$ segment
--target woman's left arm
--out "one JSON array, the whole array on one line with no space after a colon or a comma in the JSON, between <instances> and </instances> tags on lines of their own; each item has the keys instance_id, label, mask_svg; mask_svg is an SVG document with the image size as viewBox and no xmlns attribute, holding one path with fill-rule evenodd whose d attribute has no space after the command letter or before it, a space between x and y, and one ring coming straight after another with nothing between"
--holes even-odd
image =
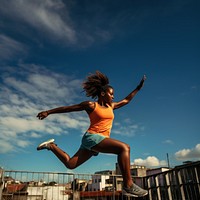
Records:
<instances>
[{"instance_id":1,"label":"woman's left arm","mask_svg":"<svg viewBox=\"0 0 200 200\"><path fill-rule=\"evenodd\" d=\"M129 103L137 93L143 86L144 84L145 79L146 81L146 76L144 75L139 84L129 95L122 100L118 102L113 102L112 107L113 105L113 109L117 109Z\"/></svg>"}]
</instances>

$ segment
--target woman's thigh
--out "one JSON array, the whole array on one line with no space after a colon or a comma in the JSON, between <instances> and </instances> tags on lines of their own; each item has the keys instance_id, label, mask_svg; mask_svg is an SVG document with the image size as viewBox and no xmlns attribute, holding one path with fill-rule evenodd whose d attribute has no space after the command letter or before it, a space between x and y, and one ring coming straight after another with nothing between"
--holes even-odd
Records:
<instances>
[{"instance_id":1,"label":"woman's thigh","mask_svg":"<svg viewBox=\"0 0 200 200\"><path fill-rule=\"evenodd\" d=\"M123 151L130 151L130 149L129 145L125 143L115 139L110 138L106 138L98 144L93 147L92 150L103 153L108 153L119 154Z\"/></svg>"}]
</instances>

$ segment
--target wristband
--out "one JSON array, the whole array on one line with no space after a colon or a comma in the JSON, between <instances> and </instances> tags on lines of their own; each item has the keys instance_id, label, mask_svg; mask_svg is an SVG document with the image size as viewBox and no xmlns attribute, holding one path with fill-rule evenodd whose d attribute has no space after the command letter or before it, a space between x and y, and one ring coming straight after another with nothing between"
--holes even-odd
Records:
<instances>
[{"instance_id":1,"label":"wristband","mask_svg":"<svg viewBox=\"0 0 200 200\"><path fill-rule=\"evenodd\" d=\"M142 86L140 85L139 85L135 88L139 91L140 90Z\"/></svg>"}]
</instances>

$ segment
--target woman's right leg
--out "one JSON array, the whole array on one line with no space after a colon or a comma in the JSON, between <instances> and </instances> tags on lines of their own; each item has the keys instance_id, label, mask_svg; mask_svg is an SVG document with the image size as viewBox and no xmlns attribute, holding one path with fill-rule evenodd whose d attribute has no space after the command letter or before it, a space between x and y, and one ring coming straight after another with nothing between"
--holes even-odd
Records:
<instances>
[{"instance_id":1,"label":"woman's right leg","mask_svg":"<svg viewBox=\"0 0 200 200\"><path fill-rule=\"evenodd\" d=\"M93 152L86 149L79 149L75 154L73 157L71 157L65 152L56 145L53 143L50 144L50 149L57 157L67 168L72 169L73 169L79 166L93 156Z\"/></svg>"},{"instance_id":2,"label":"woman's right leg","mask_svg":"<svg viewBox=\"0 0 200 200\"><path fill-rule=\"evenodd\" d=\"M109 153L116 154L118 159L118 163L121 171L124 182L124 186L126 187L130 187L133 183L130 171L130 149L129 145L120 141L110 138L106 138L98 144L92 148L93 150L104 153Z\"/></svg>"},{"instance_id":3,"label":"woman's right leg","mask_svg":"<svg viewBox=\"0 0 200 200\"><path fill-rule=\"evenodd\" d=\"M149 192L141 188L135 184L133 182L130 171L130 146L120 141L110 138L106 138L98 144L91 149L93 150L104 153L112 153L117 155L118 157L118 163L120 167L123 179L124 185L123 190L123 194L129 196L137 197L141 197L147 195L148 193Z\"/></svg>"}]
</instances>

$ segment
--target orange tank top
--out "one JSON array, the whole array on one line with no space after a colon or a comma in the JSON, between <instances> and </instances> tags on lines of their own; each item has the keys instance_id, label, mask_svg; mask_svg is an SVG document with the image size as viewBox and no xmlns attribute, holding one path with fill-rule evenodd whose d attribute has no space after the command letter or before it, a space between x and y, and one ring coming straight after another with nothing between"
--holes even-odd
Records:
<instances>
[{"instance_id":1,"label":"orange tank top","mask_svg":"<svg viewBox=\"0 0 200 200\"><path fill-rule=\"evenodd\" d=\"M90 122L90 126L87 131L91 133L97 133L107 137L110 137L110 134L114 117L113 109L110 106L106 108L102 107L96 102L95 103L95 107L93 111L89 114Z\"/></svg>"}]
</instances>

